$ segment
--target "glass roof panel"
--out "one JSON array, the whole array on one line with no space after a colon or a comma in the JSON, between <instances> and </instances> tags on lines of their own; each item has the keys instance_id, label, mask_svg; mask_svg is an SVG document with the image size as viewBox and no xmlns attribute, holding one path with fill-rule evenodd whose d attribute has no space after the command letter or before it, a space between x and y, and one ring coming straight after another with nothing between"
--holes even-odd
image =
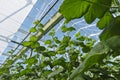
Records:
<instances>
[{"instance_id":1,"label":"glass roof panel","mask_svg":"<svg viewBox=\"0 0 120 80\"><path fill-rule=\"evenodd\" d=\"M15 34L18 30L20 26L21 26L24 21L24 20L28 14L29 13L36 2L38 0L0 0L0 56L6 48L11 39L13 38ZM1 57L0 59L2 59Z\"/></svg>"}]
</instances>

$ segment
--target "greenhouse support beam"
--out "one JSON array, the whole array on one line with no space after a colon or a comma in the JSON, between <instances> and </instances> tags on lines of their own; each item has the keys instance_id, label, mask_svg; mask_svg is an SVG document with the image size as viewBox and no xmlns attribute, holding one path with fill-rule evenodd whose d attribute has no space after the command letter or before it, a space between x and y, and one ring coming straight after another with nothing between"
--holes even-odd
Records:
<instances>
[{"instance_id":1,"label":"greenhouse support beam","mask_svg":"<svg viewBox=\"0 0 120 80\"><path fill-rule=\"evenodd\" d=\"M39 41L41 39L43 35L44 35L50 30L59 22L63 19L63 17L58 11L48 22L48 24L47 22L43 28L44 32L44 33L39 32L35 35ZM29 50L29 48L27 47L23 47L17 54L13 59L13 63L23 54Z\"/></svg>"}]
</instances>

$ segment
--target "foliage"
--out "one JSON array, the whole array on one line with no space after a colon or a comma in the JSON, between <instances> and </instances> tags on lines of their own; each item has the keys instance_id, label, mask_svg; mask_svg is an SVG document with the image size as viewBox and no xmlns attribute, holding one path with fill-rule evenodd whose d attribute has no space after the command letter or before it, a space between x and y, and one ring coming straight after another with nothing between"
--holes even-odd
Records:
<instances>
[{"instance_id":1,"label":"foliage","mask_svg":"<svg viewBox=\"0 0 120 80\"><path fill-rule=\"evenodd\" d=\"M117 16L111 23L110 25L106 27L102 33L101 32L100 38L102 41L105 40L109 39L111 37L116 35L120 35L119 29L120 29L119 25L120 27L120 22L119 24L120 20L120 16Z\"/></svg>"},{"instance_id":2,"label":"foliage","mask_svg":"<svg viewBox=\"0 0 120 80\"><path fill-rule=\"evenodd\" d=\"M100 39L101 41L95 45L95 41L87 37L83 36L82 36L79 31L75 36L74 40L72 40L70 34L71 32L76 30L75 28L70 26L70 27L65 26L65 25L61 27L61 30L64 34L63 38L61 39L55 34L55 30L53 28L49 33L50 39L43 41L44 45L41 45L34 34L38 31L44 33L44 29L41 29L45 26L39 22L41 21L38 20L34 22L34 25L38 25L38 28L31 28L30 30L33 34L29 39L28 41L23 42L23 46L28 47L31 51L31 53L22 55L17 62L11 65L12 59L14 57L13 52L9 52L12 54L4 65L0 69L0 79L3 80L118 80L120 79L119 74L120 76L120 61L119 57L120 49L120 34L119 30L120 22L119 9L120 9L119 5L119 1L115 0L64 0L64 1L59 10L66 19L66 24L71 20L83 17L89 25L90 24L97 18L97 26L99 29L103 29L103 31L100 35Z\"/></svg>"},{"instance_id":3,"label":"foliage","mask_svg":"<svg viewBox=\"0 0 120 80\"><path fill-rule=\"evenodd\" d=\"M30 48L34 54L32 53L31 52L30 57L28 54L24 54L21 58L18 59L21 60L15 63L10 67L8 69L8 65L12 64L9 62L13 59L11 58L9 58L7 63L0 69L5 69L3 70L5 71L1 70L1 79L6 80L26 80L37 80L35 79L44 80L53 80L51 79L57 80L55 79L62 80L60 79L64 80L68 79L70 75L74 69L75 68L79 65L82 60L83 59L79 59L83 56L83 53L87 53L91 49L94 44L95 41L91 39L80 35L80 32L79 32L74 36L76 36L74 40L71 40L71 38L70 34L66 34L66 33L70 33L73 31L75 31L75 28L73 27L68 27L65 26L61 27L61 30L64 34L63 38L60 40L59 41L58 36L55 36L55 31L53 28L49 34L49 35L51 38L44 41L44 45L42 45L37 41L37 37L33 34L32 37L31 35L28 41L23 42L23 46ZM36 30L37 32L39 28L31 28L30 31L31 32L35 33Z\"/></svg>"},{"instance_id":4,"label":"foliage","mask_svg":"<svg viewBox=\"0 0 120 80\"><path fill-rule=\"evenodd\" d=\"M74 79L77 80L79 78L87 80L91 80L90 76L85 76L82 74L89 70L90 73L94 76L95 74L90 72L91 67L96 64L100 64L99 65L103 63L103 59L106 59L104 58L114 56L111 60L116 56L113 55L119 56L120 44L120 40L119 42L120 36L119 28L120 24L120 18L119 13L120 15L119 8L119 1L117 0L76 0L78 1L70 0L64 0L63 4L61 6L60 11L66 19L67 23L72 20L75 19L80 18L84 16L84 18L88 24L90 24L97 18L98 18L97 23L97 27L100 29L104 29L102 33L100 34L100 38L101 42L99 43L91 49L89 53L86 57L84 61L79 65L71 75L70 79ZM113 79L117 80L120 78L116 78L116 73L113 78L109 76L105 79ZM91 79L99 80L99 76L98 74L96 78L94 77ZM105 66L107 67L107 68L111 66L109 65ZM100 78L102 79L103 80L101 76ZM109 72L109 71L110 70L106 71ZM112 73L111 73L112 75L114 74ZM107 75L109 74L108 72ZM119 75L119 72L118 73ZM88 78L90 79L87 79Z\"/></svg>"},{"instance_id":5,"label":"foliage","mask_svg":"<svg viewBox=\"0 0 120 80\"><path fill-rule=\"evenodd\" d=\"M60 11L67 20L68 21L69 21L76 18L82 18L80 17L84 16L87 23L92 23L96 18L100 18L104 16L102 15L104 15L106 11L108 11L111 4L112 0L103 0L105 1L101 0L103 1L99 0L75 0L77 1L71 0L64 0L64 1L61 7L60 6Z\"/></svg>"}]
</instances>

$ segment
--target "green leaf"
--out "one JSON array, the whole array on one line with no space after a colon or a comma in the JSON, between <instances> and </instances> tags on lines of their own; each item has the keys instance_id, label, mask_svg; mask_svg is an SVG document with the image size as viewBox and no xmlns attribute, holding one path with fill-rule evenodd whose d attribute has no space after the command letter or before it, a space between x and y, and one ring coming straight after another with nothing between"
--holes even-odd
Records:
<instances>
[{"instance_id":1,"label":"green leaf","mask_svg":"<svg viewBox=\"0 0 120 80\"><path fill-rule=\"evenodd\" d=\"M55 30L53 29L49 32L49 36L54 36L55 34Z\"/></svg>"},{"instance_id":2,"label":"green leaf","mask_svg":"<svg viewBox=\"0 0 120 80\"><path fill-rule=\"evenodd\" d=\"M41 46L37 47L34 51L34 52L38 52L41 53L41 52L46 50L47 49L43 46Z\"/></svg>"},{"instance_id":3,"label":"green leaf","mask_svg":"<svg viewBox=\"0 0 120 80\"><path fill-rule=\"evenodd\" d=\"M85 59L77 69L72 73L71 77L72 79L79 74L82 73L90 68L95 64L101 62L104 57L106 57L106 56L110 49L105 43L106 42L99 42L98 44L94 46L94 47L89 53L86 57Z\"/></svg>"},{"instance_id":4,"label":"green leaf","mask_svg":"<svg viewBox=\"0 0 120 80\"><path fill-rule=\"evenodd\" d=\"M67 32L67 27L66 26L62 26L61 29L63 33Z\"/></svg>"},{"instance_id":5,"label":"green leaf","mask_svg":"<svg viewBox=\"0 0 120 80\"><path fill-rule=\"evenodd\" d=\"M6 64L10 64L8 65L12 64L13 60L8 59L6 62L8 63Z\"/></svg>"},{"instance_id":6,"label":"green leaf","mask_svg":"<svg viewBox=\"0 0 120 80\"><path fill-rule=\"evenodd\" d=\"M52 71L53 70L44 70L43 73L44 76L48 76Z\"/></svg>"},{"instance_id":7,"label":"green leaf","mask_svg":"<svg viewBox=\"0 0 120 80\"><path fill-rule=\"evenodd\" d=\"M39 42L31 42L31 48L38 48L40 46Z\"/></svg>"},{"instance_id":8,"label":"green leaf","mask_svg":"<svg viewBox=\"0 0 120 80\"><path fill-rule=\"evenodd\" d=\"M64 36L63 41L62 39L62 43L68 43L70 41L71 37L69 36Z\"/></svg>"},{"instance_id":9,"label":"green leaf","mask_svg":"<svg viewBox=\"0 0 120 80\"><path fill-rule=\"evenodd\" d=\"M114 36L106 40L106 44L112 49L117 51L120 50L120 36Z\"/></svg>"},{"instance_id":10,"label":"green leaf","mask_svg":"<svg viewBox=\"0 0 120 80\"><path fill-rule=\"evenodd\" d=\"M59 38L55 37L52 39L57 43L59 44L60 42L61 41L57 39Z\"/></svg>"},{"instance_id":11,"label":"green leaf","mask_svg":"<svg viewBox=\"0 0 120 80\"><path fill-rule=\"evenodd\" d=\"M39 49L40 51L44 51L46 48L44 46L40 46Z\"/></svg>"},{"instance_id":12,"label":"green leaf","mask_svg":"<svg viewBox=\"0 0 120 80\"><path fill-rule=\"evenodd\" d=\"M25 62L26 63L29 65L31 65L37 63L39 61L35 58L37 57L32 57L28 58Z\"/></svg>"},{"instance_id":13,"label":"green leaf","mask_svg":"<svg viewBox=\"0 0 120 80\"><path fill-rule=\"evenodd\" d=\"M43 28L45 26L41 23L39 23L38 26L39 28Z\"/></svg>"},{"instance_id":14,"label":"green leaf","mask_svg":"<svg viewBox=\"0 0 120 80\"><path fill-rule=\"evenodd\" d=\"M57 53L60 54L65 54L66 52L66 50L62 49L64 50L57 50Z\"/></svg>"},{"instance_id":15,"label":"green leaf","mask_svg":"<svg viewBox=\"0 0 120 80\"><path fill-rule=\"evenodd\" d=\"M37 29L42 33L46 32L43 30L44 29L40 27L40 28Z\"/></svg>"},{"instance_id":16,"label":"green leaf","mask_svg":"<svg viewBox=\"0 0 120 80\"><path fill-rule=\"evenodd\" d=\"M86 70L90 67L96 63L101 62L99 61L103 61L102 60L109 51L111 49L104 43L106 42L100 42L96 45L95 45L89 53L87 57L84 61L82 67L84 65L85 66L83 70ZM91 63L89 63L90 60ZM104 53L104 57L103 55Z\"/></svg>"},{"instance_id":17,"label":"green leaf","mask_svg":"<svg viewBox=\"0 0 120 80\"><path fill-rule=\"evenodd\" d=\"M32 24L38 25L40 22L41 21L37 20Z\"/></svg>"},{"instance_id":18,"label":"green leaf","mask_svg":"<svg viewBox=\"0 0 120 80\"><path fill-rule=\"evenodd\" d=\"M62 14L67 20L68 21L72 20L73 19L82 17L87 11L89 7L89 5L86 1L82 0L64 0L63 4L61 6L59 11L61 12L59 13L63 13Z\"/></svg>"},{"instance_id":19,"label":"green leaf","mask_svg":"<svg viewBox=\"0 0 120 80\"><path fill-rule=\"evenodd\" d=\"M83 41L86 39L84 36L79 36L81 37L77 37L76 40Z\"/></svg>"},{"instance_id":20,"label":"green leaf","mask_svg":"<svg viewBox=\"0 0 120 80\"><path fill-rule=\"evenodd\" d=\"M38 30L42 33L46 32L43 30L44 25L41 23L39 23L38 26Z\"/></svg>"},{"instance_id":21,"label":"green leaf","mask_svg":"<svg viewBox=\"0 0 120 80\"><path fill-rule=\"evenodd\" d=\"M62 26L61 29L63 33L67 32L68 30L70 32L76 30L74 27L69 27L67 28L66 26Z\"/></svg>"},{"instance_id":22,"label":"green leaf","mask_svg":"<svg viewBox=\"0 0 120 80\"><path fill-rule=\"evenodd\" d=\"M89 52L91 49L89 46L86 46L82 48L82 51L85 53Z\"/></svg>"},{"instance_id":23,"label":"green leaf","mask_svg":"<svg viewBox=\"0 0 120 80\"><path fill-rule=\"evenodd\" d=\"M73 27L70 27L69 26L68 31L72 32L71 31L77 30Z\"/></svg>"},{"instance_id":24,"label":"green leaf","mask_svg":"<svg viewBox=\"0 0 120 80\"><path fill-rule=\"evenodd\" d=\"M97 22L97 27L98 25L99 29L102 29L106 27L112 22L114 17L113 16L110 12L106 12L102 18Z\"/></svg>"},{"instance_id":25,"label":"green leaf","mask_svg":"<svg viewBox=\"0 0 120 80\"><path fill-rule=\"evenodd\" d=\"M58 50L60 51L65 50L65 49L69 44L71 37L69 36L64 36L63 40L61 41L60 46Z\"/></svg>"},{"instance_id":26,"label":"green leaf","mask_svg":"<svg viewBox=\"0 0 120 80\"><path fill-rule=\"evenodd\" d=\"M50 61L49 61L43 61L40 65L41 68L43 68L47 66L49 62L50 64Z\"/></svg>"},{"instance_id":27,"label":"green leaf","mask_svg":"<svg viewBox=\"0 0 120 80\"><path fill-rule=\"evenodd\" d=\"M91 24L96 18L95 14L94 16L94 11L92 7L90 6L89 10L84 16L84 18L88 24Z\"/></svg>"},{"instance_id":28,"label":"green leaf","mask_svg":"<svg viewBox=\"0 0 120 80\"><path fill-rule=\"evenodd\" d=\"M48 55L53 56L57 55L56 54L56 52L54 51L48 51Z\"/></svg>"},{"instance_id":29,"label":"green leaf","mask_svg":"<svg viewBox=\"0 0 120 80\"><path fill-rule=\"evenodd\" d=\"M47 46L50 48L56 48L58 46L55 44L51 44Z\"/></svg>"},{"instance_id":30,"label":"green leaf","mask_svg":"<svg viewBox=\"0 0 120 80\"><path fill-rule=\"evenodd\" d=\"M64 69L62 68L58 68L60 69L55 70L48 75L48 78L54 77L56 75L61 73Z\"/></svg>"},{"instance_id":31,"label":"green leaf","mask_svg":"<svg viewBox=\"0 0 120 80\"><path fill-rule=\"evenodd\" d=\"M53 42L51 40L47 40L43 43L47 44L51 44Z\"/></svg>"},{"instance_id":32,"label":"green leaf","mask_svg":"<svg viewBox=\"0 0 120 80\"><path fill-rule=\"evenodd\" d=\"M85 47L85 46L84 42L80 41L72 41L69 43L75 45L73 46L78 46Z\"/></svg>"},{"instance_id":33,"label":"green leaf","mask_svg":"<svg viewBox=\"0 0 120 80\"><path fill-rule=\"evenodd\" d=\"M80 75L79 75L75 77L74 80L86 80Z\"/></svg>"},{"instance_id":34,"label":"green leaf","mask_svg":"<svg viewBox=\"0 0 120 80\"><path fill-rule=\"evenodd\" d=\"M79 31L76 35L75 33L75 37L79 37L81 35Z\"/></svg>"},{"instance_id":35,"label":"green leaf","mask_svg":"<svg viewBox=\"0 0 120 80\"><path fill-rule=\"evenodd\" d=\"M62 57L56 60L54 60L52 64L55 66L58 65L62 65L60 66L65 65L65 58Z\"/></svg>"},{"instance_id":36,"label":"green leaf","mask_svg":"<svg viewBox=\"0 0 120 80\"><path fill-rule=\"evenodd\" d=\"M111 5L112 0L95 0L96 5L95 3L94 5L93 3L92 8L94 8L94 16L95 14L97 18L100 18L104 16L105 12L109 10Z\"/></svg>"},{"instance_id":37,"label":"green leaf","mask_svg":"<svg viewBox=\"0 0 120 80\"><path fill-rule=\"evenodd\" d=\"M43 52L43 55L47 57L54 56L56 55L56 52L54 51L45 51L47 52Z\"/></svg>"},{"instance_id":38,"label":"green leaf","mask_svg":"<svg viewBox=\"0 0 120 80\"><path fill-rule=\"evenodd\" d=\"M102 33L100 35L100 40L103 41L107 40L108 39L113 36L120 35L120 16L119 16L115 18L108 27L106 27Z\"/></svg>"},{"instance_id":39,"label":"green leaf","mask_svg":"<svg viewBox=\"0 0 120 80\"><path fill-rule=\"evenodd\" d=\"M30 30L30 32L34 32L33 33L37 31L36 28L32 27Z\"/></svg>"},{"instance_id":40,"label":"green leaf","mask_svg":"<svg viewBox=\"0 0 120 80\"><path fill-rule=\"evenodd\" d=\"M27 47L31 45L31 42L29 41L25 41L21 44L23 44L23 46Z\"/></svg>"},{"instance_id":41,"label":"green leaf","mask_svg":"<svg viewBox=\"0 0 120 80\"><path fill-rule=\"evenodd\" d=\"M84 15L86 16L84 16L87 23L90 24L97 18L99 18L103 17L106 11L109 10L109 9L111 5L111 1L113 0L93 0L95 1L91 0L86 1L91 4L89 9L87 13Z\"/></svg>"},{"instance_id":42,"label":"green leaf","mask_svg":"<svg viewBox=\"0 0 120 80\"><path fill-rule=\"evenodd\" d=\"M30 41L35 42L37 41L37 37L34 35L33 34L30 38Z\"/></svg>"},{"instance_id":43,"label":"green leaf","mask_svg":"<svg viewBox=\"0 0 120 80\"><path fill-rule=\"evenodd\" d=\"M27 69L22 70L19 74L18 76L21 76L29 73L33 71L32 70L27 68Z\"/></svg>"},{"instance_id":44,"label":"green leaf","mask_svg":"<svg viewBox=\"0 0 120 80\"><path fill-rule=\"evenodd\" d=\"M100 18L103 17L104 13L110 9L111 4L112 0L75 0L77 1L71 0L64 0L64 1L60 8L60 13L64 14L63 15L67 20L68 21L69 21L73 19L82 17L87 11L86 17L85 15L85 18L88 23L92 23L96 18Z\"/></svg>"},{"instance_id":45,"label":"green leaf","mask_svg":"<svg viewBox=\"0 0 120 80\"><path fill-rule=\"evenodd\" d=\"M69 44L65 43L61 45L60 46L58 49L58 51L64 51L68 45Z\"/></svg>"},{"instance_id":46,"label":"green leaf","mask_svg":"<svg viewBox=\"0 0 120 80\"><path fill-rule=\"evenodd\" d=\"M80 53L72 52L72 51L70 52L70 61L76 61L76 59L78 59L78 55ZM71 52L72 52L72 53Z\"/></svg>"}]
</instances>

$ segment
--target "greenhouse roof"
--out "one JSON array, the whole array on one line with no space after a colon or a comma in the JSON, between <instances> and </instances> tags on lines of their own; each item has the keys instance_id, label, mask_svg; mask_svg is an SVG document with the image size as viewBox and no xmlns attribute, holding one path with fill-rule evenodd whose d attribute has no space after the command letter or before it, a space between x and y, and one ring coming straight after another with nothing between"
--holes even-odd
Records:
<instances>
[{"instance_id":1,"label":"greenhouse roof","mask_svg":"<svg viewBox=\"0 0 120 80\"><path fill-rule=\"evenodd\" d=\"M1 10L0 15L0 46L1 44L0 49L0 55L2 54L7 47L9 42L10 42L15 35L18 30L20 33L19 27L20 29L21 25L25 25L24 26L26 25L21 23L25 22L24 21L26 17L29 13L33 7L37 0L16 0L18 1L12 0L7 1L9 0L1 0L0 3L0 12ZM21 31L25 32L25 31L21 29ZM4 57L3 56L0 58L0 59ZM11 46L9 47L13 47L15 46Z\"/></svg>"},{"instance_id":2,"label":"greenhouse roof","mask_svg":"<svg viewBox=\"0 0 120 80\"><path fill-rule=\"evenodd\" d=\"M21 0L17 1L13 0L1 0L0 3L0 11L1 9L0 16L0 45L1 43L0 50L0 62L1 64L5 61L9 54L8 53L11 49L15 50L14 53L15 54L19 53L19 49L20 50L24 47L21 44L22 42L27 40L30 34L29 31L30 28L33 27L33 22L36 20L40 20L42 24L46 25L52 21L52 19L55 19L54 16L57 15L60 6L63 1L64 0ZM74 39L74 35L76 33L80 31L82 35L89 36L87 37L92 37L93 39L98 40L98 36L101 31L96 28L96 24L94 23L90 25L89 25L82 19L77 19L72 21L67 25L74 26L76 26L75 27L77 31L70 34L73 36L72 39ZM59 36L60 39L63 35L60 30L61 25L62 26L64 19L60 18L60 20L55 24L57 25L53 26L56 32L56 35L60 35ZM47 33L45 36L41 37L41 41L48 38L49 38ZM59 16L58 17L59 19Z\"/></svg>"}]
</instances>

